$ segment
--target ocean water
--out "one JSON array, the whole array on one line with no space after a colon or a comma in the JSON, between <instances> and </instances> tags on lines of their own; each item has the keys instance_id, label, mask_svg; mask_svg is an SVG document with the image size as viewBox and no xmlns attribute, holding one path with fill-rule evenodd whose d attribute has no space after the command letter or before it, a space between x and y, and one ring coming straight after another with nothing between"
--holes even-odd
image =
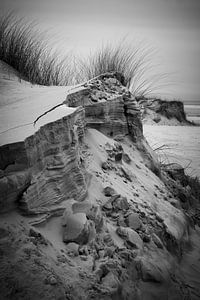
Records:
<instances>
[{"instance_id":1,"label":"ocean water","mask_svg":"<svg viewBox=\"0 0 200 300\"><path fill-rule=\"evenodd\" d=\"M193 122L200 124L200 106L199 104L193 105L195 104L184 104L184 109L186 113L187 119L191 121L195 121Z\"/></svg>"}]
</instances>

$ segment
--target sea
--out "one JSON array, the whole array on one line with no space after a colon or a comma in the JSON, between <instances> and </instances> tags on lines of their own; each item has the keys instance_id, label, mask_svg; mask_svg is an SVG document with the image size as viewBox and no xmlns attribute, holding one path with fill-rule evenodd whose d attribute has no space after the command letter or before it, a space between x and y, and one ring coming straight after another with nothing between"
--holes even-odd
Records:
<instances>
[{"instance_id":1,"label":"sea","mask_svg":"<svg viewBox=\"0 0 200 300\"><path fill-rule=\"evenodd\" d=\"M175 162L181 164L185 169L185 171L188 175L200 178L200 105L200 101L194 102L189 101L184 103L184 107L187 119L194 122L199 126L167 126L143 125L144 135L149 143L153 149L161 149L157 153L159 158L161 162L166 163L170 163Z\"/></svg>"},{"instance_id":2,"label":"sea","mask_svg":"<svg viewBox=\"0 0 200 300\"><path fill-rule=\"evenodd\" d=\"M184 101L184 109L188 120L192 121L198 124L200 124L200 100L198 101Z\"/></svg>"}]
</instances>

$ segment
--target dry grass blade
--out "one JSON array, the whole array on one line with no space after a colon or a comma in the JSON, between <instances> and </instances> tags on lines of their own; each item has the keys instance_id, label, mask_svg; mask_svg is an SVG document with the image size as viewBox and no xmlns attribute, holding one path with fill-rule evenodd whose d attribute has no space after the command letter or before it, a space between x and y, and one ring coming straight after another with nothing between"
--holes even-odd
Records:
<instances>
[{"instance_id":1,"label":"dry grass blade","mask_svg":"<svg viewBox=\"0 0 200 300\"><path fill-rule=\"evenodd\" d=\"M67 55L64 59L60 59L60 54L56 51L52 51L52 46L47 41L47 33L38 30L35 22L31 22L27 23L25 19L16 17L13 13L10 13L0 19L0 59L11 66L18 71L22 78L23 78L34 84L47 85L66 85L70 84L74 75L69 62L69 58Z\"/></svg>"},{"instance_id":2,"label":"dry grass blade","mask_svg":"<svg viewBox=\"0 0 200 300\"><path fill-rule=\"evenodd\" d=\"M93 54L91 54L85 59L80 59L78 62L79 68L79 72L77 76L79 82L90 79L103 73L116 71L120 73L124 76L125 80L125 85L128 87L135 97L148 96L154 92L159 90L164 87L168 85L169 74L157 74L157 66L153 64L153 58L156 52L151 48L144 46L141 44L136 45L128 43L124 40L121 40L118 44L114 45L110 44L104 45Z\"/></svg>"}]
</instances>

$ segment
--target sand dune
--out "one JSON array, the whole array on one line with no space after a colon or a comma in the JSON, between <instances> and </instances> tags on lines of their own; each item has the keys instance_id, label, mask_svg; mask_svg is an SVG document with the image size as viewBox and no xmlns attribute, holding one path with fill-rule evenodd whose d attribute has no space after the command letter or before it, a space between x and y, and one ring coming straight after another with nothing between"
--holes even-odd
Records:
<instances>
[{"instance_id":1,"label":"sand dune","mask_svg":"<svg viewBox=\"0 0 200 300\"><path fill-rule=\"evenodd\" d=\"M1 70L0 75L0 145L21 141L32 134L39 129L39 127L48 122L56 120L73 111L73 108L61 107L47 115L34 126L33 122L41 115L55 106L61 104L66 99L67 91L72 87L56 87L52 86L48 87L29 84L31 83L19 79L18 73L16 72L10 67L0 61L0 66Z\"/></svg>"},{"instance_id":2,"label":"sand dune","mask_svg":"<svg viewBox=\"0 0 200 300\"><path fill-rule=\"evenodd\" d=\"M63 104L70 87L47 87L33 86L15 77L6 79L5 70L1 80L1 100L0 113L1 145L23 140L35 132L35 138L30 137L26 145L22 142L18 151L13 147L1 147L2 167L0 175L1 195L5 202L1 201L2 212L0 222L0 280L1 284L0 297L4 299L63 299L142 300L156 299L177 300L188 299L195 300L200 297L199 282L199 245L198 210L191 203L196 203L189 190L178 180L165 171L161 172L156 154L148 145L142 134L142 124L138 116L140 112L129 93L122 97L125 88L113 74L95 80L82 89L70 94L71 104L75 106L83 105L85 109L76 107L70 108ZM174 158L184 164L191 160L191 165L199 175L199 141L200 133L198 127L148 126L144 125L144 133L152 148L170 144L170 151L161 155L159 159L168 161ZM35 127L32 122L42 115ZM43 116L43 114L59 104L59 106ZM104 101L100 97L104 92ZM99 97L94 98L94 91ZM110 93L111 98L105 98Z\"/></svg>"}]
</instances>

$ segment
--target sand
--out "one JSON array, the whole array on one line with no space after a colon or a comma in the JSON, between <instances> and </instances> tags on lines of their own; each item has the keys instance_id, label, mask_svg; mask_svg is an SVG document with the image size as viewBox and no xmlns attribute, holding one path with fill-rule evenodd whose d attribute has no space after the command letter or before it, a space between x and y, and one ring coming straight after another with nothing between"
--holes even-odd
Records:
<instances>
[{"instance_id":1,"label":"sand","mask_svg":"<svg viewBox=\"0 0 200 300\"><path fill-rule=\"evenodd\" d=\"M7 280L7 285L2 284L1 293L8 293L10 285L17 280L12 290L14 299L36 299L39 295L44 299L64 299L66 293L69 299L79 299L99 299L98 293L94 297L96 285L101 293L112 293L110 283L105 290L105 283L97 284L97 276L93 268L93 260L91 254L85 257L69 255L69 248L62 240L61 218L55 216L46 222L36 226L31 225L35 220L34 216L25 217L20 215L18 211L1 216L0 228L6 228L8 235L0 239L1 244L7 252L3 254L9 259L3 261L4 276ZM115 168L110 171L102 170L101 165L107 158L106 148L114 147L116 142L94 129L88 129L85 139L86 146L85 163L90 176L88 184L88 195L84 202L94 205L102 205L109 199L103 195L103 188L110 185L120 194L127 197L129 204L137 211L144 211L156 227L155 213L163 219L169 233L179 240L182 236L186 225L184 215L167 201L162 200L169 195L162 181L145 166L140 152L135 149L127 139L122 140L123 149L131 158L130 165L123 163L114 163L114 167L118 170L122 166L132 174L132 182L127 181ZM185 248L181 266L174 279L176 284L180 284L184 290L192 295L192 299L196 300L200 294L199 287L199 253L198 249L199 230L193 231L190 236L193 247ZM174 260L173 256L164 249L159 250L152 244L145 243L143 255L138 253L138 259L154 265L155 270L161 270L161 276L167 276L170 262ZM168 291L167 287L157 283L144 281L139 283L141 299L159 299L168 293L170 299L181 299L177 291ZM114 245L120 249L124 248L124 240L116 232L116 225L112 219L104 217L108 233L111 235ZM31 227L42 234L42 240L29 236ZM96 260L96 268L103 263L110 263L108 258L102 258ZM126 294L131 296L133 284L127 283ZM112 263L119 265L115 257ZM29 273L25 281L23 275ZM113 299L109 297L100 299ZM43 244L43 238L47 245ZM9 246L10 251L5 247Z\"/></svg>"},{"instance_id":2,"label":"sand","mask_svg":"<svg viewBox=\"0 0 200 300\"><path fill-rule=\"evenodd\" d=\"M167 163L171 162L175 162L179 163L186 168L186 172L190 175L195 176L200 176L200 127L186 126L159 126L143 125L144 135L153 149L157 149L163 145L165 146L161 149L156 151L159 156L161 162Z\"/></svg>"},{"instance_id":3,"label":"sand","mask_svg":"<svg viewBox=\"0 0 200 300\"><path fill-rule=\"evenodd\" d=\"M38 121L35 127L33 123L38 117L53 107L63 102L66 98L67 92L71 87L54 87L52 86L48 87L30 84L30 83L19 79L13 69L4 64L3 65L3 71L0 72L0 145L22 141L27 137L35 133L42 125L63 117L64 116L72 112L74 109L63 106L58 108ZM2 63L0 60L0 68L2 68Z\"/></svg>"},{"instance_id":4,"label":"sand","mask_svg":"<svg viewBox=\"0 0 200 300\"><path fill-rule=\"evenodd\" d=\"M106 296L112 291L109 277L99 283L97 274L99 266L106 263L114 267L114 273L118 272L119 257L116 251L113 258L98 257L94 263L93 254L70 256L68 246L62 241L62 230L60 216L55 216L37 226L31 225L35 222L36 216L22 216L17 210L0 216L0 253L2 272L0 273L1 287L0 295L7 299L73 299L121 299L119 295ZM88 178L88 194L83 203L83 211L88 205L98 205L103 206L108 199L103 193L103 189L107 186L113 187L117 193L126 198L131 208L135 212L139 215L145 214L143 226L148 234L155 230L163 230L167 228L168 235L181 242L184 235L187 243L191 240L191 245L182 249L184 253L180 266L175 273L172 284L180 286L184 295L189 294L193 300L199 299L200 295L199 285L200 272L199 239L200 235L199 228L193 229L188 235L186 218L181 210L172 205L173 197L159 178L144 164L144 158L141 153L128 138L124 138L121 142L125 153L131 158L130 164L123 162L118 163L113 160L111 170L103 170L102 165L108 158L107 148L114 148L117 142L94 129L87 129L85 139L85 150L84 162ZM22 140L39 128L42 124L53 121L70 113L70 109L62 106L40 119L36 127L25 125L27 123L33 123L36 118L54 106L64 101L69 87L47 87L33 86L28 83L19 81L17 77L5 71L1 79L0 126L1 133L0 138L1 144ZM171 149L164 149L165 153L161 153L160 159L169 161L174 159L185 166L190 162L193 174L200 175L200 128L195 127L163 126L150 126L144 125L144 134L152 147L157 148L163 145L169 145ZM124 278L127 299L133 299L133 286L139 293L134 295L135 298L144 300L153 299L182 299L177 292L160 283L149 281L137 281L133 262L128 261L126 268L119 269ZM165 249L160 249L151 241L148 245L145 241L143 250L137 250L137 264L142 260L151 266L150 271L157 270L153 276L168 277L169 268L173 266L175 271L177 264L176 258ZM119 249L124 247L124 241L116 232L116 222L104 213L105 230L101 235L110 234L115 247ZM121 171L121 166L130 175L131 181L127 179ZM39 238L30 233L30 228L42 234ZM130 273L132 281L127 280L128 269ZM116 282L112 279L111 283L115 286ZM11 128L24 125L14 130Z\"/></svg>"}]
</instances>

